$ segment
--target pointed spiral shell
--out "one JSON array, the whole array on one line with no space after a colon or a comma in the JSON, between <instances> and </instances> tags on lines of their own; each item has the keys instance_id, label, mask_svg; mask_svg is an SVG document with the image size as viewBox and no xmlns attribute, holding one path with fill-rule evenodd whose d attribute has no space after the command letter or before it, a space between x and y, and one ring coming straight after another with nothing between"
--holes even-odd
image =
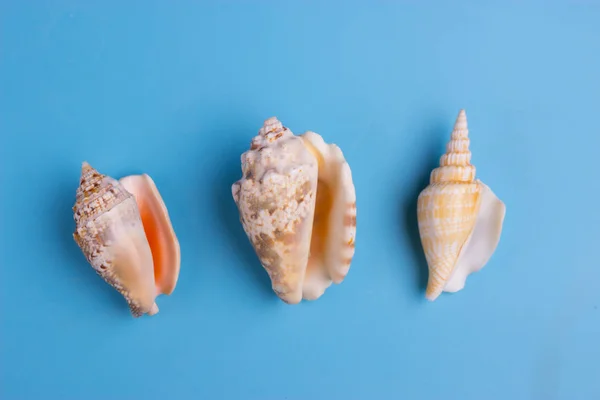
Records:
<instances>
[{"instance_id":1,"label":"pointed spiral shell","mask_svg":"<svg viewBox=\"0 0 600 400\"><path fill-rule=\"evenodd\" d=\"M134 197L116 180L100 173L87 163L83 163L81 173L80 184L76 192L76 201L73 209L76 226L73 237L89 263L99 275L125 298L133 316L138 317L145 313L157 313L157 308L154 303L155 292L151 249L147 241L138 208Z\"/></svg>"},{"instance_id":2,"label":"pointed spiral shell","mask_svg":"<svg viewBox=\"0 0 600 400\"><path fill-rule=\"evenodd\" d=\"M446 153L442 155L439 162L440 166L432 171L430 178L430 183L453 182L473 182L476 170L474 166L470 164L471 154L469 147L470 141L468 136L468 132L466 114L464 110L460 110L453 130L451 135L451 139L446 146Z\"/></svg>"},{"instance_id":3,"label":"pointed spiral shell","mask_svg":"<svg viewBox=\"0 0 600 400\"><path fill-rule=\"evenodd\" d=\"M440 166L432 171L429 185L419 194L417 208L419 229L421 240L429 268L429 275L426 296L429 300L434 300L440 295L455 269L458 257L463 246L470 236L476 221L479 210L482 188L480 182L475 180L475 167L470 164L471 156L470 152L466 114L464 110L460 110L455 123L451 138L446 147L446 153L440 157Z\"/></svg>"}]
</instances>

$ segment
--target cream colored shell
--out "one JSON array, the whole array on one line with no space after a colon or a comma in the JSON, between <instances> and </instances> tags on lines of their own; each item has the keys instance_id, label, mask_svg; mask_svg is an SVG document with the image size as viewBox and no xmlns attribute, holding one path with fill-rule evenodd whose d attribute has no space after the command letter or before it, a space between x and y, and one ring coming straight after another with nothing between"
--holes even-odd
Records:
<instances>
[{"instance_id":1,"label":"cream colored shell","mask_svg":"<svg viewBox=\"0 0 600 400\"><path fill-rule=\"evenodd\" d=\"M84 163L73 209L76 226L73 236L87 260L97 273L126 299L133 316L138 317L144 314L154 315L159 311L154 299L159 294L169 294L174 290L179 272L180 256L179 244L172 227L165 206L151 178L146 175L129 176L119 181L100 173L88 164Z\"/></svg>"},{"instance_id":2,"label":"cream colored shell","mask_svg":"<svg viewBox=\"0 0 600 400\"><path fill-rule=\"evenodd\" d=\"M505 212L505 206L485 184L475 178L475 168L471 163L467 122L465 111L461 110L457 118L446 152L440 159L440 166L432 171L429 185L419 194L417 207L419 231L429 270L429 278L425 296L433 302L443 291L456 292L463 288L468 275L481 269L486 264L496 248L500 238Z\"/></svg>"},{"instance_id":3,"label":"cream colored shell","mask_svg":"<svg viewBox=\"0 0 600 400\"><path fill-rule=\"evenodd\" d=\"M356 198L350 169L341 151L337 146L325 143L320 135L310 131L297 137L274 117L266 120L258 135L253 138L250 149L241 156L243 177L232 185L232 194L239 211L242 225L256 252L261 263L271 278L273 289L283 301L294 305L303 299L314 300L321 296L332 283L341 283L347 274L354 252L354 242L356 230Z\"/></svg>"}]
</instances>

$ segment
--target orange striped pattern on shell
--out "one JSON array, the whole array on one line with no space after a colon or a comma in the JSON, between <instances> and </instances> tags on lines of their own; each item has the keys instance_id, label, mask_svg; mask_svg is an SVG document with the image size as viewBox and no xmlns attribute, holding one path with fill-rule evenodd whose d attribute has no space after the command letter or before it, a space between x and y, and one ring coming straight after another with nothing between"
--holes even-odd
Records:
<instances>
[{"instance_id":1,"label":"orange striped pattern on shell","mask_svg":"<svg viewBox=\"0 0 600 400\"><path fill-rule=\"evenodd\" d=\"M429 267L429 276L426 294L427 299L433 300L441 294L446 282L450 278L461 250L471 233L477 217L479 205L480 187L479 183L457 184L442 184L429 185L420 195L418 201L418 222L422 244Z\"/></svg>"},{"instance_id":2,"label":"orange striped pattern on shell","mask_svg":"<svg viewBox=\"0 0 600 400\"><path fill-rule=\"evenodd\" d=\"M446 283L454 270L460 251L471 235L479 210L481 188L479 182L475 181L475 167L470 164L471 159L466 114L462 109L458 114L450 140L446 147L446 153L440 157L440 166L432 171L430 179L430 185L420 193L417 206L418 225L423 248L429 268L429 278L425 296L432 301L439 296L443 290Z\"/></svg>"}]
</instances>

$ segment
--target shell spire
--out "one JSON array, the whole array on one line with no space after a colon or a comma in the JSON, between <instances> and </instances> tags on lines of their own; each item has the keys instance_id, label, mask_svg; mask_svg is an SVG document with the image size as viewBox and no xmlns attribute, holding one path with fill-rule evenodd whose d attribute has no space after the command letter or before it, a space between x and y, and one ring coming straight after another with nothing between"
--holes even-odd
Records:
<instances>
[{"instance_id":1,"label":"shell spire","mask_svg":"<svg viewBox=\"0 0 600 400\"><path fill-rule=\"evenodd\" d=\"M259 134L258 134L257 138L263 138L270 143L280 138L283 134L286 129L280 121L275 117L271 117L265 121L263 125L259 130Z\"/></svg>"},{"instance_id":2,"label":"shell spire","mask_svg":"<svg viewBox=\"0 0 600 400\"><path fill-rule=\"evenodd\" d=\"M83 225L86 221L95 219L98 215L111 209L126 200L133 197L131 194L124 190L118 182L100 173L87 162L83 162L82 165L79 183L76 193L76 200L75 204L72 208L76 224Z\"/></svg>"},{"instance_id":3,"label":"shell spire","mask_svg":"<svg viewBox=\"0 0 600 400\"><path fill-rule=\"evenodd\" d=\"M82 161L81 177L84 177L88 172L93 171L94 171L94 168L86 161L84 161L83 163Z\"/></svg>"},{"instance_id":4,"label":"shell spire","mask_svg":"<svg viewBox=\"0 0 600 400\"><path fill-rule=\"evenodd\" d=\"M470 163L471 159L471 153L469 148L470 142L466 114L464 109L461 109L457 117L451 136L451 138L446 147L446 153L440 157L440 166L432 171L430 178L430 183L453 182L473 182L475 177L476 168Z\"/></svg>"}]
</instances>

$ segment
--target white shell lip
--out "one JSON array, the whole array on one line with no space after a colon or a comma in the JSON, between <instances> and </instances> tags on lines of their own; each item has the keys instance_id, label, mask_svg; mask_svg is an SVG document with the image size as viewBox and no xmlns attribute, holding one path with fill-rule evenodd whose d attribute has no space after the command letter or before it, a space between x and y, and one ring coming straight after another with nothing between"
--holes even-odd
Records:
<instances>
[{"instance_id":1,"label":"white shell lip","mask_svg":"<svg viewBox=\"0 0 600 400\"><path fill-rule=\"evenodd\" d=\"M355 252L356 220L356 195L350 167L339 147L334 144L327 144L319 134L309 131L300 136L318 152L319 182L328 182L333 195L333 204L330 216L331 231L327 238L326 252L324 263L329 280L322 280L322 291L316 288L311 289L317 293L310 293L311 287L307 288L306 298L318 298L332 282L338 284L343 281L348 272Z\"/></svg>"},{"instance_id":2,"label":"white shell lip","mask_svg":"<svg viewBox=\"0 0 600 400\"><path fill-rule=\"evenodd\" d=\"M479 211L473 230L463 246L460 252L453 271L444 288L444 292L454 293L463 289L469 275L482 269L489 261L496 249L499 243L503 226L503 223L506 212L506 206L495 194L490 188L478 179L477 181L482 187Z\"/></svg>"},{"instance_id":3,"label":"white shell lip","mask_svg":"<svg viewBox=\"0 0 600 400\"><path fill-rule=\"evenodd\" d=\"M241 155L243 177L231 186L232 194L240 213L240 220L263 266L269 274L275 293L286 303L295 304L303 300L314 300L320 297L333 282L341 283L347 273L353 255L356 224L356 199L350 169L340 149L335 145L326 144L320 135L311 131L296 136L274 117L266 120L258 135L252 141L251 148Z\"/></svg>"}]
</instances>

